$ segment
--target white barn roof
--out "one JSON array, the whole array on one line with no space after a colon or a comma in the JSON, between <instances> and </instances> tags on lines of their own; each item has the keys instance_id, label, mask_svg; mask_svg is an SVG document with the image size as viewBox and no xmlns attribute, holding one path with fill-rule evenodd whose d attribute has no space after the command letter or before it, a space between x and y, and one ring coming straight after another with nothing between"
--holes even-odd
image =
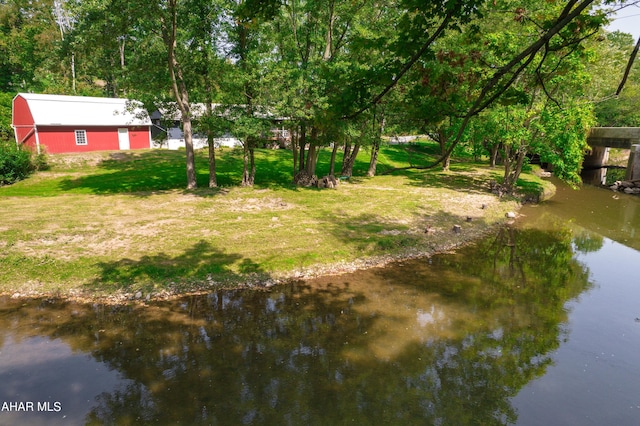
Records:
<instances>
[{"instance_id":1,"label":"white barn roof","mask_svg":"<svg viewBox=\"0 0 640 426\"><path fill-rule=\"evenodd\" d=\"M153 119L159 119L163 118L175 121L181 121L182 117L182 113L175 102L167 102L160 105L158 109L151 114ZM236 105L212 104L213 111L218 115L229 118L233 116L233 112L243 111L245 107L244 105ZM190 103L192 118L198 119L205 115L206 111L206 103ZM257 109L254 113L257 118L269 119L286 120L283 118L277 117L269 111L265 111L264 108L255 108Z\"/></svg>"},{"instance_id":2,"label":"white barn roof","mask_svg":"<svg viewBox=\"0 0 640 426\"><path fill-rule=\"evenodd\" d=\"M151 125L149 115L140 102L124 99L74 96L39 94L21 93L17 95L27 100L35 125L99 126L128 126Z\"/></svg>"}]
</instances>

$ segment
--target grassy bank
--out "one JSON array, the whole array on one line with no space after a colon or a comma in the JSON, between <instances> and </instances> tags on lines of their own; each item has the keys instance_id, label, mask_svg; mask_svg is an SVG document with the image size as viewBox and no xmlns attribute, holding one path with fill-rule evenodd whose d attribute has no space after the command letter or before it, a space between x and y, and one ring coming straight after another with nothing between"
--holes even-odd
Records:
<instances>
[{"instance_id":1,"label":"grassy bank","mask_svg":"<svg viewBox=\"0 0 640 426\"><path fill-rule=\"evenodd\" d=\"M333 272L401 257L442 251L479 236L504 218L506 212L518 208L515 200L500 200L488 192L487 182L500 172L475 164L454 165L451 172L412 170L368 179L355 177L341 184L337 190L292 187L290 153L278 150L257 151L256 187L248 188L237 187L241 177L241 153L229 149L218 153L218 188L185 191L184 152L157 150L152 151L55 156L50 158L51 168L14 185L0 188L0 292L14 294L82 294L105 295L120 293L163 294L234 285L270 282L287 277ZM414 161L428 161L431 147L426 146L409 153L404 147L386 147L380 155L380 169L408 165L408 155ZM198 177L201 188L207 185L206 153L198 153ZM525 186L537 191L543 183L533 177L526 177ZM321 156L318 174L327 173L328 151ZM362 175L368 160L363 154L355 172ZM461 233L452 232L453 225L461 225Z\"/></svg>"}]
</instances>

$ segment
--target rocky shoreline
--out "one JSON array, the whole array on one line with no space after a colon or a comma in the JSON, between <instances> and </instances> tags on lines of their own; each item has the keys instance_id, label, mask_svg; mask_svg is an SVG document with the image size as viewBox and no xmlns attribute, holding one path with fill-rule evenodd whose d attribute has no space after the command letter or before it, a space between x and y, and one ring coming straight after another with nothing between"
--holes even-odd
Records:
<instances>
[{"instance_id":1,"label":"rocky shoreline","mask_svg":"<svg viewBox=\"0 0 640 426\"><path fill-rule=\"evenodd\" d=\"M613 185L609 186L609 190L610 189L617 192L623 192L627 194L640 195L640 180L632 180L628 181L616 181Z\"/></svg>"}]
</instances>

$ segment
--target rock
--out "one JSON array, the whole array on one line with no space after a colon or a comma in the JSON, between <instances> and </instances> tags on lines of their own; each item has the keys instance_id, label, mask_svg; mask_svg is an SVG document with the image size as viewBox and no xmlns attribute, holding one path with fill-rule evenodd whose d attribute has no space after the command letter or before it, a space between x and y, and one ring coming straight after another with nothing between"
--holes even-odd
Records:
<instances>
[{"instance_id":1,"label":"rock","mask_svg":"<svg viewBox=\"0 0 640 426\"><path fill-rule=\"evenodd\" d=\"M320 188L328 188L333 189L337 188L338 184L338 180L332 175L327 175L322 178L322 179L318 180L317 185Z\"/></svg>"},{"instance_id":2,"label":"rock","mask_svg":"<svg viewBox=\"0 0 640 426\"><path fill-rule=\"evenodd\" d=\"M636 195L640 194L640 180L634 180L632 181L617 181L612 185L608 187L613 191L621 191L627 194L632 194Z\"/></svg>"},{"instance_id":3,"label":"rock","mask_svg":"<svg viewBox=\"0 0 640 426\"><path fill-rule=\"evenodd\" d=\"M504 196L504 190L500 184L497 181L493 180L489 182L490 190L492 193L500 197Z\"/></svg>"},{"instance_id":4,"label":"rock","mask_svg":"<svg viewBox=\"0 0 640 426\"><path fill-rule=\"evenodd\" d=\"M516 213L511 211L509 212L507 212L505 216L508 218L516 218Z\"/></svg>"},{"instance_id":5,"label":"rock","mask_svg":"<svg viewBox=\"0 0 640 426\"><path fill-rule=\"evenodd\" d=\"M318 180L317 176L313 175L310 176L305 170L298 172L294 178L294 182L299 186L308 187L314 186L318 187Z\"/></svg>"}]
</instances>

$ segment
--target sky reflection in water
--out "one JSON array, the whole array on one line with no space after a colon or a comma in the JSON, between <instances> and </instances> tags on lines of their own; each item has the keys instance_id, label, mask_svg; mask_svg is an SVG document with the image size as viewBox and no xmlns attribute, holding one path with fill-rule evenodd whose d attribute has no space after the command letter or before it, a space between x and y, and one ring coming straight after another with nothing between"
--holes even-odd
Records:
<instances>
[{"instance_id":1,"label":"sky reflection in water","mask_svg":"<svg viewBox=\"0 0 640 426\"><path fill-rule=\"evenodd\" d=\"M601 425L606 424L627 425L636 424L640 418L640 366L638 362L640 351L640 283L637 272L637 266L640 262L640 253L606 238L602 248L596 252L582 253L576 257L588 267L594 287L566 305L571 317L567 325L568 337L552 356L554 365L548 368L546 375L528 384L512 402L519 412L519 425Z\"/></svg>"}]
</instances>

